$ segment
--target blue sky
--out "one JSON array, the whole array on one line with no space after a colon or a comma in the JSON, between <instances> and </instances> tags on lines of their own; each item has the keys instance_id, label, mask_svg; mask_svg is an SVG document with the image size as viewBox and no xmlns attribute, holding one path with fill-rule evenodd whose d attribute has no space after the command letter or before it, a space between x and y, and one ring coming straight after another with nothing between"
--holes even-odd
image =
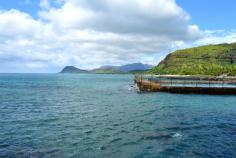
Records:
<instances>
[{"instance_id":1,"label":"blue sky","mask_svg":"<svg viewBox=\"0 0 236 158\"><path fill-rule=\"evenodd\" d=\"M37 15L37 11L40 9L39 6L39 0L26 1L22 0L1 0L0 3L0 9L3 10L16 9L20 10L21 11L26 12L33 16L36 16Z\"/></svg>"},{"instance_id":2,"label":"blue sky","mask_svg":"<svg viewBox=\"0 0 236 158\"><path fill-rule=\"evenodd\" d=\"M41 8L40 7L40 0L1 0L0 3L0 9L3 10L16 9L29 14L35 18L39 17L37 16L38 12ZM53 6L57 7L57 6L54 2L53 4L52 2ZM56 1L54 0L53 0L51 1Z\"/></svg>"},{"instance_id":3,"label":"blue sky","mask_svg":"<svg viewBox=\"0 0 236 158\"><path fill-rule=\"evenodd\" d=\"M178 4L186 11L190 14L191 18L191 22L196 24L202 29L214 30L221 29L236 29L236 21L234 20L236 16L236 12L235 9L236 5L236 1L234 0L177 0L177 4Z\"/></svg>"},{"instance_id":4,"label":"blue sky","mask_svg":"<svg viewBox=\"0 0 236 158\"><path fill-rule=\"evenodd\" d=\"M234 8L236 5L236 0L226 0L222 1L218 0L149 0L145 1L141 0L114 0L110 1L104 0L6 0L0 0L0 72L57 72L67 65L73 65L85 69L90 69L105 65L119 65L136 62L141 62L156 65L169 53L175 50L200 45L236 42L236 37L235 19L236 15Z\"/></svg>"}]
</instances>

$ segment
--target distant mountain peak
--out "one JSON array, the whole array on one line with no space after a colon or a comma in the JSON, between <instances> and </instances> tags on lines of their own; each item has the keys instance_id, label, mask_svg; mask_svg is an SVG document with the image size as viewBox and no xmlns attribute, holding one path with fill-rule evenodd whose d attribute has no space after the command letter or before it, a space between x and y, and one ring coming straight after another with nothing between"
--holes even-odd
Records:
<instances>
[{"instance_id":1,"label":"distant mountain peak","mask_svg":"<svg viewBox=\"0 0 236 158\"><path fill-rule=\"evenodd\" d=\"M83 70L73 66L65 66L61 71L60 73L87 73L88 71L87 70Z\"/></svg>"},{"instance_id":2,"label":"distant mountain peak","mask_svg":"<svg viewBox=\"0 0 236 158\"><path fill-rule=\"evenodd\" d=\"M124 72L135 71L140 70L145 71L143 70L148 70L154 67L154 66L146 64L144 64L139 62L137 63L127 64L122 66L121 65L119 69Z\"/></svg>"}]
</instances>

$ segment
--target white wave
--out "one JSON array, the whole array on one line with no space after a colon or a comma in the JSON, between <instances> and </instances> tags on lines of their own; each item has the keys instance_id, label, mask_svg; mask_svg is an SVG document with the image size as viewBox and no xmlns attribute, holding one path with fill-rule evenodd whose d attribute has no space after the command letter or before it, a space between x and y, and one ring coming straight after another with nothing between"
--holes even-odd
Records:
<instances>
[{"instance_id":1,"label":"white wave","mask_svg":"<svg viewBox=\"0 0 236 158\"><path fill-rule=\"evenodd\" d=\"M179 133L175 133L172 137L181 137L183 136Z\"/></svg>"}]
</instances>

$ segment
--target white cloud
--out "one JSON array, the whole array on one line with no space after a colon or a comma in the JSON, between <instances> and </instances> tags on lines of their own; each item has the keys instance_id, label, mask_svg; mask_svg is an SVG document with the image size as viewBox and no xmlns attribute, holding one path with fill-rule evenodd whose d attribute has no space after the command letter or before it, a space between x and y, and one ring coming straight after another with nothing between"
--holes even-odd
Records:
<instances>
[{"instance_id":1,"label":"white cloud","mask_svg":"<svg viewBox=\"0 0 236 158\"><path fill-rule=\"evenodd\" d=\"M50 8L50 4L49 0L41 0L39 6L43 9L49 9Z\"/></svg>"},{"instance_id":2,"label":"white cloud","mask_svg":"<svg viewBox=\"0 0 236 158\"><path fill-rule=\"evenodd\" d=\"M172 0L101 0L97 1L79 0L56 0L52 1L46 0L41 0L40 6L39 17L36 19L25 13L16 10L0 11L0 60L1 64L0 71L4 71L15 72L19 71L38 72L56 72L66 65L74 65L83 68L93 68L102 65L112 64L117 65L134 62L142 62L152 64L157 64L167 52L193 44L202 43L208 43L208 41L218 38L211 33L200 31L197 25L189 25L190 16ZM231 33L228 38L234 40L235 34Z\"/></svg>"},{"instance_id":3,"label":"white cloud","mask_svg":"<svg viewBox=\"0 0 236 158\"><path fill-rule=\"evenodd\" d=\"M236 42L236 30L232 30L228 31L224 30L210 30L212 31L208 30L210 31L205 31L205 37L193 43L197 45L214 44L227 43L231 43Z\"/></svg>"},{"instance_id":4,"label":"white cloud","mask_svg":"<svg viewBox=\"0 0 236 158\"><path fill-rule=\"evenodd\" d=\"M173 43L169 52L172 52L178 49L182 49L194 47L205 45L214 44L231 43L232 43L236 42L236 30L207 30L203 32L204 36L201 38L197 40L189 42L178 41Z\"/></svg>"},{"instance_id":5,"label":"white cloud","mask_svg":"<svg viewBox=\"0 0 236 158\"><path fill-rule=\"evenodd\" d=\"M63 28L68 29L89 29L101 32L110 32L122 34L147 34L157 36L167 36L175 40L190 40L199 38L201 36L200 32L196 26L192 26L188 24L189 17L185 11L176 4L174 0L149 0L145 1L141 0L115 0L111 1L107 0L94 1L76 0L67 0L61 8L50 8L49 10L40 12L40 16L45 20L47 20L53 24L61 29Z\"/></svg>"},{"instance_id":6,"label":"white cloud","mask_svg":"<svg viewBox=\"0 0 236 158\"><path fill-rule=\"evenodd\" d=\"M0 11L0 33L1 37L0 38L4 38L2 39L5 40L5 38L10 40L18 38L26 37L34 37L38 35L42 30L43 24L39 21L33 20L28 14L12 9L13 10L5 11Z\"/></svg>"}]
</instances>

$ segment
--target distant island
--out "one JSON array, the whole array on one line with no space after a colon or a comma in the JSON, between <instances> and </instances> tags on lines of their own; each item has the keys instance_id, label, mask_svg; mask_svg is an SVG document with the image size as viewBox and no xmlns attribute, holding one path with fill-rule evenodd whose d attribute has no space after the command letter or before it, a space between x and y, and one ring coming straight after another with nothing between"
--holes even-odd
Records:
<instances>
[{"instance_id":1,"label":"distant island","mask_svg":"<svg viewBox=\"0 0 236 158\"><path fill-rule=\"evenodd\" d=\"M117 74L134 73L142 73L148 70L149 70L155 66L146 64L138 63L131 63L133 64L128 64L120 66L114 66L110 65L102 66L98 68L91 70L83 70L73 66L66 66L66 67L62 69L60 73L88 73L105 74Z\"/></svg>"},{"instance_id":2,"label":"distant island","mask_svg":"<svg viewBox=\"0 0 236 158\"><path fill-rule=\"evenodd\" d=\"M83 70L75 67L73 66L67 66L63 68L60 73L88 73L88 71L87 70Z\"/></svg>"},{"instance_id":3,"label":"distant island","mask_svg":"<svg viewBox=\"0 0 236 158\"><path fill-rule=\"evenodd\" d=\"M209 45L192 48L188 49L178 50L166 56L166 58L162 61L155 67L145 73L154 74L158 74L187 75L203 75L216 76L223 75L232 76L236 75L236 43L230 43L232 44L227 44Z\"/></svg>"}]
</instances>

